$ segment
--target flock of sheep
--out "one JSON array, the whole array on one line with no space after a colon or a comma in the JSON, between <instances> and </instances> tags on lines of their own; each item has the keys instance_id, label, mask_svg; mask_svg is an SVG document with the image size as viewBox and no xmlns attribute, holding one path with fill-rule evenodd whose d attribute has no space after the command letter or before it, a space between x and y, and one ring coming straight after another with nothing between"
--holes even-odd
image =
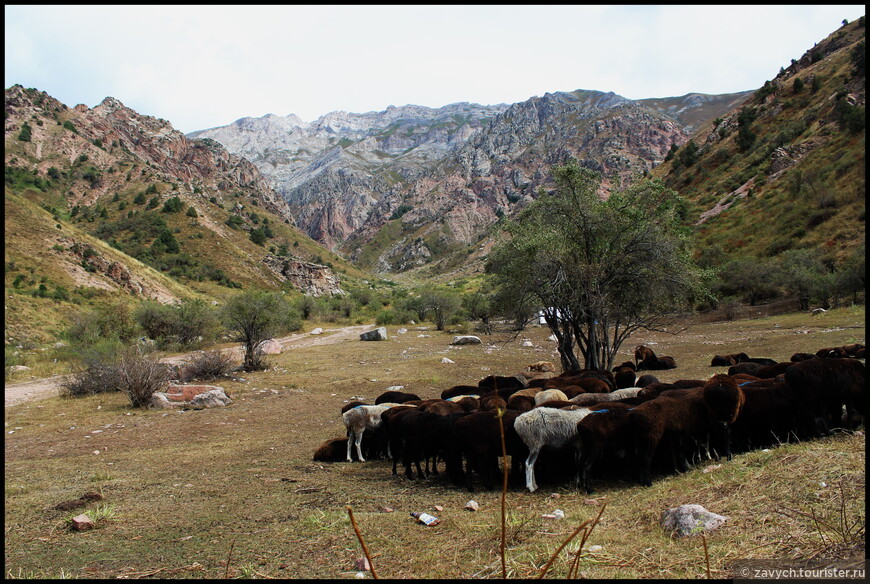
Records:
<instances>
[{"instance_id":1,"label":"flock of sheep","mask_svg":"<svg viewBox=\"0 0 870 584\"><path fill-rule=\"evenodd\" d=\"M513 377L488 376L475 386L461 385L444 390L439 399L422 399L414 394L388 389L372 405L352 401L341 410L348 437L328 440L316 452L313 460L332 461L391 457L393 475L400 460L410 480L415 466L419 478L437 474L437 463L442 460L449 481L473 491L473 476L478 474L485 488L490 490L501 475L498 462L504 451L511 459L510 479L533 492L538 489L537 479L552 483L568 480L592 493L591 479L613 476L651 486L653 474L680 472L701 461L776 444L796 438L804 440L828 434L835 428L854 428L864 420L865 408L863 344L820 349L816 354L796 353L788 363L749 357L744 353L714 357L710 366L730 365L728 374L717 374L706 380L684 380L662 384L652 375L635 376L640 369L675 367L672 358L658 358L642 345L635 350L635 362L628 361L611 371L584 370L556 375L551 363L540 362L526 369L541 372ZM665 367L654 367L664 359Z\"/></svg>"}]
</instances>

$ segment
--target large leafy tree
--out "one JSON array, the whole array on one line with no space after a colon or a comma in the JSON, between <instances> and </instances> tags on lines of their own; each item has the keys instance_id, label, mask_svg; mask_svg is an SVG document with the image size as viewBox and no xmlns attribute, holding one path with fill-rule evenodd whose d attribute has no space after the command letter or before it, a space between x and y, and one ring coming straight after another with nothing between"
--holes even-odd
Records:
<instances>
[{"instance_id":1,"label":"large leafy tree","mask_svg":"<svg viewBox=\"0 0 870 584\"><path fill-rule=\"evenodd\" d=\"M508 237L490 253L486 267L504 307L538 305L557 340L563 370L572 371L581 369L575 347L588 369L610 369L620 345L638 329L659 330L671 322L673 315L706 293L707 273L692 263L688 235L680 220L685 208L681 198L660 181L643 181L606 199L599 197L600 175L572 161L551 171L557 187L553 193L543 194L514 220L507 222Z\"/></svg>"}]
</instances>

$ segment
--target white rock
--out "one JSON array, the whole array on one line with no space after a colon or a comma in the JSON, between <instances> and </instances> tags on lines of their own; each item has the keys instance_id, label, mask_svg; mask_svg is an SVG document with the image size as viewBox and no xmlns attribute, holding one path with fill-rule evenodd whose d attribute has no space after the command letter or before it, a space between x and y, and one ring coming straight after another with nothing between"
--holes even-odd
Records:
<instances>
[{"instance_id":1,"label":"white rock","mask_svg":"<svg viewBox=\"0 0 870 584\"><path fill-rule=\"evenodd\" d=\"M442 364L452 364L456 362L446 357L443 357L441 361Z\"/></svg>"},{"instance_id":2,"label":"white rock","mask_svg":"<svg viewBox=\"0 0 870 584\"><path fill-rule=\"evenodd\" d=\"M319 327L317 327L310 332L311 335L319 335L323 333L323 329Z\"/></svg>"}]
</instances>

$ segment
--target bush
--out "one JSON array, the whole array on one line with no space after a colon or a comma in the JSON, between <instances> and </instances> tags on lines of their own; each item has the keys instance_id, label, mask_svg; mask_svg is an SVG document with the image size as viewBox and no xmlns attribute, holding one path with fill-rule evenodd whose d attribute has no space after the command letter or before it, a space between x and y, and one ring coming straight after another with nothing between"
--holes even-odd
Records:
<instances>
[{"instance_id":1,"label":"bush","mask_svg":"<svg viewBox=\"0 0 870 584\"><path fill-rule=\"evenodd\" d=\"M146 407L154 393L161 390L167 385L170 378L169 366L160 362L155 356L141 352L136 348L129 348L108 355L100 352L90 352L85 358L85 369L74 375L70 381L62 385L62 395L73 397L113 391L122 391L127 395L133 407Z\"/></svg>"},{"instance_id":2,"label":"bush","mask_svg":"<svg viewBox=\"0 0 870 584\"><path fill-rule=\"evenodd\" d=\"M174 213L179 212L183 209L183 204L181 200L178 196L175 196L170 198L165 201L163 206L162 211L168 213Z\"/></svg>"},{"instance_id":3,"label":"bush","mask_svg":"<svg viewBox=\"0 0 870 584\"><path fill-rule=\"evenodd\" d=\"M18 136L18 139L22 141L27 141L27 142L31 141L31 127L26 122L22 124L21 131Z\"/></svg>"},{"instance_id":4,"label":"bush","mask_svg":"<svg viewBox=\"0 0 870 584\"><path fill-rule=\"evenodd\" d=\"M229 354L215 350L198 353L188 365L185 369L185 378L183 381L195 380L207 381L226 376L232 372L235 367Z\"/></svg>"}]
</instances>

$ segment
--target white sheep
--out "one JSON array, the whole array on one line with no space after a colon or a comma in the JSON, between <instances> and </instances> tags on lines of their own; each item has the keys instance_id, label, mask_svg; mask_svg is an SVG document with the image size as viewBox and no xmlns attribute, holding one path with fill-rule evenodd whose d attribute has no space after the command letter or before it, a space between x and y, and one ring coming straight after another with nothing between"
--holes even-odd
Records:
<instances>
[{"instance_id":1,"label":"white sheep","mask_svg":"<svg viewBox=\"0 0 870 584\"><path fill-rule=\"evenodd\" d=\"M526 461L526 486L531 493L538 489L534 474L534 465L543 446L560 447L579 440L577 427L579 422L592 411L587 408L581 408L574 410L566 410L551 408L536 408L518 416L514 423L514 429L529 449L529 454ZM578 453L580 444L573 444Z\"/></svg>"},{"instance_id":2,"label":"white sheep","mask_svg":"<svg viewBox=\"0 0 870 584\"><path fill-rule=\"evenodd\" d=\"M361 462L365 462L361 449L361 442L363 434L367 429L375 430L381 426L381 414L392 406L400 404L388 403L383 403L378 405L362 405L354 407L342 414L343 422L347 429L348 438L347 445L347 461L351 463L352 459L351 453L352 443L355 444L358 458Z\"/></svg>"},{"instance_id":3,"label":"white sheep","mask_svg":"<svg viewBox=\"0 0 870 584\"><path fill-rule=\"evenodd\" d=\"M637 387L624 388L608 393L585 393L579 394L568 400L578 405L583 406L592 405L605 402L619 401L628 398L638 397L637 396L641 388Z\"/></svg>"},{"instance_id":4,"label":"white sheep","mask_svg":"<svg viewBox=\"0 0 870 584\"><path fill-rule=\"evenodd\" d=\"M567 395L562 391L558 389L546 389L540 392L539 392L534 395L535 407L539 406L543 403L550 401L567 401L568 399Z\"/></svg>"}]
</instances>

